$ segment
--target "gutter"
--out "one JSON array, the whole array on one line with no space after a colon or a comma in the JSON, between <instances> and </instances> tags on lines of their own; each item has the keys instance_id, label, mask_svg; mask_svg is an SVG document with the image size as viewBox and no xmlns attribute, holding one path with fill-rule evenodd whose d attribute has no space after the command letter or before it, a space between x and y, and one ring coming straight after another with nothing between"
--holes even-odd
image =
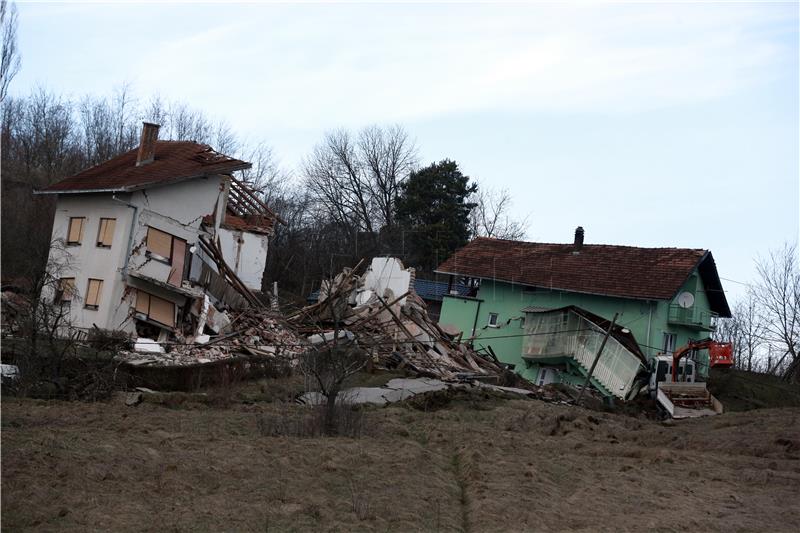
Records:
<instances>
[{"instance_id":1,"label":"gutter","mask_svg":"<svg viewBox=\"0 0 800 533\"><path fill-rule=\"evenodd\" d=\"M133 209L133 215L131 221L131 226L130 226L127 250L122 271L123 277L127 275L130 256L132 250L134 234L134 230L138 221L138 206L124 201L117 198L116 194L112 194L112 200L120 203L128 207Z\"/></svg>"}]
</instances>

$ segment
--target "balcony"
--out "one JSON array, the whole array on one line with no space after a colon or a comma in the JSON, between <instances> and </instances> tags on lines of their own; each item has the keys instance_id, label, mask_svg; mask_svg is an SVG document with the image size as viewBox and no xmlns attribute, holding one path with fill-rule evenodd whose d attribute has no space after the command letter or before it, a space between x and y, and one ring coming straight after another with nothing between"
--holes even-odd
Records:
<instances>
[{"instance_id":1,"label":"balcony","mask_svg":"<svg viewBox=\"0 0 800 533\"><path fill-rule=\"evenodd\" d=\"M676 304L670 304L668 314L668 322L671 324L685 326L705 331L714 331L716 328L716 322L718 318L718 314L706 309L700 309L695 306L688 308L684 308Z\"/></svg>"}]
</instances>

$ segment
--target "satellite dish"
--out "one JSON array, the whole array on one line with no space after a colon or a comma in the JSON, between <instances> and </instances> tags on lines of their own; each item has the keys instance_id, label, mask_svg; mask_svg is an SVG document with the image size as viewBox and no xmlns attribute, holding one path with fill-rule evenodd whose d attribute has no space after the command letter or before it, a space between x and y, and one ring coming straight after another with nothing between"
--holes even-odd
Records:
<instances>
[{"instance_id":1,"label":"satellite dish","mask_svg":"<svg viewBox=\"0 0 800 533\"><path fill-rule=\"evenodd\" d=\"M686 309L692 307L694 303L694 296L692 293L684 291L679 294L677 298L677 302L680 307Z\"/></svg>"}]
</instances>

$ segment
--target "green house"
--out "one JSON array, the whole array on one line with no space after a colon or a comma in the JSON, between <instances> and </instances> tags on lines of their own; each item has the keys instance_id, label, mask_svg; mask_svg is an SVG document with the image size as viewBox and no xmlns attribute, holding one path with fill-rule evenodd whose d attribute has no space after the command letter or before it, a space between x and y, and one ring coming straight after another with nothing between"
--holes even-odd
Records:
<instances>
[{"instance_id":1,"label":"green house","mask_svg":"<svg viewBox=\"0 0 800 533\"><path fill-rule=\"evenodd\" d=\"M553 361L541 362L524 356L526 339L532 332L525 324L538 319L537 312L561 309L572 306L607 320L618 314L617 324L634 338L646 360L659 354L668 353L692 340L706 339L714 331L717 318L732 316L711 252L703 249L653 248L583 244L583 229L578 227L572 244L531 243L478 237L459 250L437 268L437 273L446 276L451 283L462 282L471 288L467 295L450 294L444 297L440 318L440 324L455 327L478 348L491 349L502 362L514 365L515 371L535 383L542 384L553 381ZM698 354L698 368L701 375L708 375L707 354ZM562 365L561 379L581 373Z\"/></svg>"}]
</instances>

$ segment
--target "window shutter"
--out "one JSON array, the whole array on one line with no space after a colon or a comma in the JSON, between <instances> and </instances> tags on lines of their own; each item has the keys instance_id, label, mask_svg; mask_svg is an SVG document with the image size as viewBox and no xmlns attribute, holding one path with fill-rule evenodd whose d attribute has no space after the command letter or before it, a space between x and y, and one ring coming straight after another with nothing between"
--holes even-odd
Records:
<instances>
[{"instance_id":1,"label":"window shutter","mask_svg":"<svg viewBox=\"0 0 800 533\"><path fill-rule=\"evenodd\" d=\"M156 297L150 297L150 318L158 322L171 327L174 327L174 312L175 308L173 303Z\"/></svg>"},{"instance_id":2,"label":"window shutter","mask_svg":"<svg viewBox=\"0 0 800 533\"><path fill-rule=\"evenodd\" d=\"M150 300L150 296L148 293L138 290L137 291L136 303L135 307L136 311L145 314L149 313Z\"/></svg>"},{"instance_id":3,"label":"window shutter","mask_svg":"<svg viewBox=\"0 0 800 533\"><path fill-rule=\"evenodd\" d=\"M116 219L110 218L104 218L100 220L100 226L98 236L98 245L107 246L112 246L113 237L115 226Z\"/></svg>"},{"instance_id":4,"label":"window shutter","mask_svg":"<svg viewBox=\"0 0 800 533\"><path fill-rule=\"evenodd\" d=\"M160 256L166 259L171 259L172 241L173 237L171 235L151 227L148 227L147 238L147 250Z\"/></svg>"},{"instance_id":5,"label":"window shutter","mask_svg":"<svg viewBox=\"0 0 800 533\"><path fill-rule=\"evenodd\" d=\"M67 239L68 243L75 243L79 244L82 240L84 218L72 217L69 221L68 237Z\"/></svg>"},{"instance_id":6,"label":"window shutter","mask_svg":"<svg viewBox=\"0 0 800 533\"><path fill-rule=\"evenodd\" d=\"M102 280L94 279L89 279L85 304L88 306L99 306L99 301L100 295L102 288Z\"/></svg>"}]
</instances>

